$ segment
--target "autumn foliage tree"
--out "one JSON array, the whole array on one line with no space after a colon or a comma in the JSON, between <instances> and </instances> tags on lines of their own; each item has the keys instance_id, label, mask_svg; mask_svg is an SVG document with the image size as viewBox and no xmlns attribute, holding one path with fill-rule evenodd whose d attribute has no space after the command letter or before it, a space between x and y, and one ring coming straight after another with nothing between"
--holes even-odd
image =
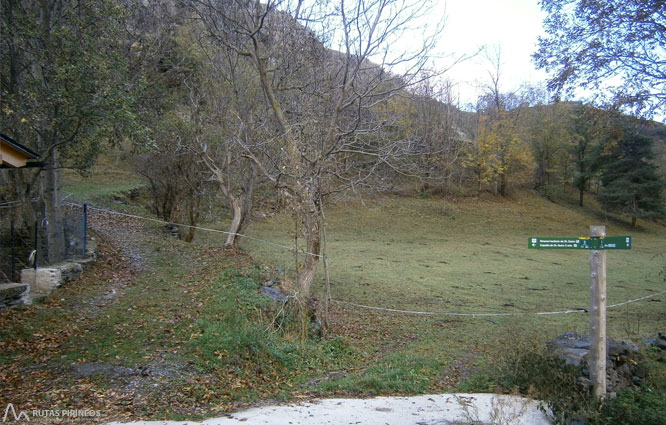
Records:
<instances>
[{"instance_id":1,"label":"autumn foliage tree","mask_svg":"<svg viewBox=\"0 0 666 425\"><path fill-rule=\"evenodd\" d=\"M519 183L525 182L531 172L532 160L530 151L525 141L520 122L521 111L520 107L522 102L514 93L504 93L501 89L500 81L501 77L501 53L498 49L493 56L489 54L488 59L490 65L485 92L478 100L475 139L468 150L467 162L474 167L477 177L479 193L485 184L491 183L494 187L493 192L502 196L507 195L510 182Z\"/></svg>"},{"instance_id":2,"label":"autumn foliage tree","mask_svg":"<svg viewBox=\"0 0 666 425\"><path fill-rule=\"evenodd\" d=\"M517 120L518 111L495 110L489 113L482 113L479 117L477 135L474 147L471 153L471 162L476 168L478 178L479 190L485 185L489 184L493 185L493 192L502 196L507 195L511 183L519 185L529 181L532 167L532 158L531 153L519 131Z\"/></svg>"}]
</instances>

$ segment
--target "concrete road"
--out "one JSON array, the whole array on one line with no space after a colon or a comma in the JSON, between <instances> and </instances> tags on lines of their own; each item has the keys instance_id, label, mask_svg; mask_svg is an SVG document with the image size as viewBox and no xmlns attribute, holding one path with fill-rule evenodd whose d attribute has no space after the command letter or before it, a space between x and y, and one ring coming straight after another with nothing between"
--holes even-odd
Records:
<instances>
[{"instance_id":1,"label":"concrete road","mask_svg":"<svg viewBox=\"0 0 666 425\"><path fill-rule=\"evenodd\" d=\"M351 424L374 425L496 425L553 425L551 418L539 409L540 403L536 401L512 396L488 394L442 394L408 397L380 397L369 399L326 399L303 403L260 407L238 412L225 417L209 419L203 422L145 421L126 423L113 422L107 425L230 425L234 424L255 425L340 425Z\"/></svg>"}]
</instances>

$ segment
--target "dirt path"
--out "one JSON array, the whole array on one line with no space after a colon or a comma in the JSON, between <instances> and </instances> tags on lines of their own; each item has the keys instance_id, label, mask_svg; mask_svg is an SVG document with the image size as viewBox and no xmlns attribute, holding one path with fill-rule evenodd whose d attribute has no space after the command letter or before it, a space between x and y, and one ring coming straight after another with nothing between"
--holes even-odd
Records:
<instances>
[{"instance_id":1,"label":"dirt path","mask_svg":"<svg viewBox=\"0 0 666 425\"><path fill-rule=\"evenodd\" d=\"M108 284L104 291L91 298L89 302L90 307L87 311L89 319L94 317L107 306L123 296L127 286L134 282L139 274L147 265L146 255L142 251L142 246L145 246L148 235L145 231L142 223L135 219L104 214L92 214L89 219L89 227L101 251L98 254L100 262L104 262L111 267L110 276L106 275ZM97 274L97 271L91 271L91 274Z\"/></svg>"},{"instance_id":2,"label":"dirt path","mask_svg":"<svg viewBox=\"0 0 666 425\"><path fill-rule=\"evenodd\" d=\"M108 418L131 418L160 407L149 404L169 405L169 400L155 394L156 388L174 381L191 382L194 372L191 366L169 358L170 351L175 351L181 342L169 343L175 337L155 338L161 346L149 351L155 355L137 362L125 357L134 355L128 342L141 325L137 296L145 297L144 305L151 300L151 285L156 269L165 275L188 274L188 268L201 268L205 273L204 259L225 255L220 251L207 251L205 257L193 246L182 248L177 241L156 229L134 219L103 214L90 214L89 224L98 245L98 260L79 279L58 289L44 303L0 312L0 380L2 387L0 394L0 417L10 403L15 409L30 412L45 412L46 416L31 416L30 423L89 423L102 422ZM53 412L61 413L72 408L94 413L75 422L71 418L55 417ZM197 405L192 405L190 414L197 414ZM120 349L125 344L130 348Z\"/></svg>"}]
</instances>

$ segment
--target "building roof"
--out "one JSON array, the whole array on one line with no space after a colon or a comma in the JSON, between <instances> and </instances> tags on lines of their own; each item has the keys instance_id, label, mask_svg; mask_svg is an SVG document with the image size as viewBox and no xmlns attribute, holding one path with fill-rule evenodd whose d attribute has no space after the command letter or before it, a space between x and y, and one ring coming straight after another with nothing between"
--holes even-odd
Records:
<instances>
[{"instance_id":1,"label":"building roof","mask_svg":"<svg viewBox=\"0 0 666 425\"><path fill-rule=\"evenodd\" d=\"M30 166L43 166L40 164L27 161L33 161L39 159L40 155L28 148L15 141L15 140L4 134L0 133L0 167L5 168L12 168Z\"/></svg>"},{"instance_id":2,"label":"building roof","mask_svg":"<svg viewBox=\"0 0 666 425\"><path fill-rule=\"evenodd\" d=\"M37 159L41 156L39 154L24 146L2 133L0 133L0 140L6 143L23 152L32 159Z\"/></svg>"}]
</instances>

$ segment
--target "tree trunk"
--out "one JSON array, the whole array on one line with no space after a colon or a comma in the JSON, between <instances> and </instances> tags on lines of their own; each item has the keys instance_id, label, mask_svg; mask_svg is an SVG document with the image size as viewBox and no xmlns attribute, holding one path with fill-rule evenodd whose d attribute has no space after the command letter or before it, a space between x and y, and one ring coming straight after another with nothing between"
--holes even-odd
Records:
<instances>
[{"instance_id":1,"label":"tree trunk","mask_svg":"<svg viewBox=\"0 0 666 425\"><path fill-rule=\"evenodd\" d=\"M507 182L507 178L506 173L502 172L499 177L499 194L504 198L507 194L507 187L508 183Z\"/></svg>"},{"instance_id":2,"label":"tree trunk","mask_svg":"<svg viewBox=\"0 0 666 425\"><path fill-rule=\"evenodd\" d=\"M301 295L301 304L300 302L302 327L301 328L301 341L303 345L307 339L307 329L308 323L311 313L309 310L309 301L312 285L317 269L321 247L321 218L319 207L313 202L311 193L305 193L301 200L303 208L305 229L306 249L305 260L302 268L298 275L297 287Z\"/></svg>"},{"instance_id":3,"label":"tree trunk","mask_svg":"<svg viewBox=\"0 0 666 425\"><path fill-rule=\"evenodd\" d=\"M38 179L38 175L33 175L27 179L25 174L33 174L26 171L29 169L24 169L22 170L15 170L9 173L9 184L12 189L12 196L15 196L15 199L20 202L21 207L20 222L18 223L18 227L27 229L32 228L37 217L34 206L30 198L36 179Z\"/></svg>"},{"instance_id":4,"label":"tree trunk","mask_svg":"<svg viewBox=\"0 0 666 425\"><path fill-rule=\"evenodd\" d=\"M45 173L43 191L43 197L45 208L46 230L47 244L48 248L47 259L49 264L53 264L64 260L65 256L65 245L61 189L61 173L58 168L59 160L59 155L58 148L54 147L50 153L49 160L50 164Z\"/></svg>"},{"instance_id":5,"label":"tree trunk","mask_svg":"<svg viewBox=\"0 0 666 425\"><path fill-rule=\"evenodd\" d=\"M252 37L252 54L267 101L274 113L280 127L280 131L284 138L286 159L291 176L294 176L290 191L294 196L291 201L295 211L300 211L303 215L305 226L306 249L307 253L302 269L298 272L297 283L301 313L301 342L303 346L307 338L307 329L309 314L309 301L312 283L314 279L320 252L321 234L320 216L318 204L320 200L315 186L304 177L304 173L301 155L297 142L290 130L290 126L282 107L274 91L266 66L266 59L260 55L258 38Z\"/></svg>"},{"instance_id":6,"label":"tree trunk","mask_svg":"<svg viewBox=\"0 0 666 425\"><path fill-rule=\"evenodd\" d=\"M248 173L243 188L243 194L238 198L234 198L234 201L230 201L233 213L233 217L228 236L224 246L229 247L237 248L240 239L237 234L242 234L249 223L252 211L253 203L253 194L256 170L254 162L250 161Z\"/></svg>"},{"instance_id":7,"label":"tree trunk","mask_svg":"<svg viewBox=\"0 0 666 425\"><path fill-rule=\"evenodd\" d=\"M229 233L226 240L224 244L225 247L233 247L237 246L237 242L238 240L237 235L239 232L242 220L242 212L241 203L238 198L231 195L229 195L230 206L232 213L232 221L229 229Z\"/></svg>"},{"instance_id":8,"label":"tree trunk","mask_svg":"<svg viewBox=\"0 0 666 425\"><path fill-rule=\"evenodd\" d=\"M639 211L637 199L636 197L632 197L631 203L632 213L632 228L636 228L637 215L636 212Z\"/></svg>"},{"instance_id":9,"label":"tree trunk","mask_svg":"<svg viewBox=\"0 0 666 425\"><path fill-rule=\"evenodd\" d=\"M481 196L482 186L482 178L481 165L478 165L477 172L477 197L479 197Z\"/></svg>"},{"instance_id":10,"label":"tree trunk","mask_svg":"<svg viewBox=\"0 0 666 425\"><path fill-rule=\"evenodd\" d=\"M184 239L185 242L190 243L193 241L196 229L195 228L199 218L200 197L198 197L196 193L191 193L190 201L188 207L188 218L189 224L188 231Z\"/></svg>"},{"instance_id":11,"label":"tree trunk","mask_svg":"<svg viewBox=\"0 0 666 425\"><path fill-rule=\"evenodd\" d=\"M584 201L584 191L583 187L580 187L579 190L579 207L583 207Z\"/></svg>"},{"instance_id":12,"label":"tree trunk","mask_svg":"<svg viewBox=\"0 0 666 425\"><path fill-rule=\"evenodd\" d=\"M301 272L299 275L299 286L303 291L303 293L308 297L311 292L312 283L314 279L319 259L321 239L320 232L320 219L317 213L311 213L305 215L306 229L306 243L307 249L306 258Z\"/></svg>"}]
</instances>

